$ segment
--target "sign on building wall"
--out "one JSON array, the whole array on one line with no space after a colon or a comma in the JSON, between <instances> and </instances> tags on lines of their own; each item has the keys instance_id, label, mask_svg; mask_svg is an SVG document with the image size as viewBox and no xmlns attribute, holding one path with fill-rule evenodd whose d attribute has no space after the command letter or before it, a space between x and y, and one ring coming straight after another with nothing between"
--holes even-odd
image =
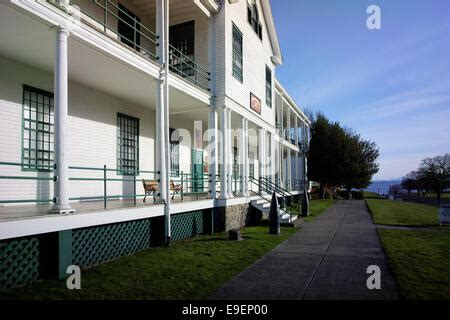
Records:
<instances>
[{"instance_id":1,"label":"sign on building wall","mask_svg":"<svg viewBox=\"0 0 450 320\"><path fill-rule=\"evenodd\" d=\"M250 107L251 109L259 114L261 114L261 100L256 97L253 93L250 93Z\"/></svg>"}]
</instances>

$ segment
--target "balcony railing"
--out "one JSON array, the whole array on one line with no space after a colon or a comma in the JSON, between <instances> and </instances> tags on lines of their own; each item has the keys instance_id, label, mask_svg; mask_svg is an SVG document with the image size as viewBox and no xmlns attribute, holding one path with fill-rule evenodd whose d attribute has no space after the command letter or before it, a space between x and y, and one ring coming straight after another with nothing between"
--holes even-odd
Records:
<instances>
[{"instance_id":1,"label":"balcony railing","mask_svg":"<svg viewBox=\"0 0 450 320\"><path fill-rule=\"evenodd\" d=\"M115 3L110 0L94 0L88 1L84 0L78 1L72 0L69 2L73 5L78 5L82 14L81 17L82 21L95 28L100 30L109 37L126 45L131 49L139 53L148 59L157 60L156 51L158 36L146 26ZM119 24L129 28L130 34L126 35L119 32Z\"/></svg>"},{"instance_id":2,"label":"balcony railing","mask_svg":"<svg viewBox=\"0 0 450 320\"><path fill-rule=\"evenodd\" d=\"M209 91L210 72L205 69L193 60L171 45L169 45L169 61L170 69L173 73L177 74L181 77L186 79L198 86L208 91Z\"/></svg>"},{"instance_id":3,"label":"balcony railing","mask_svg":"<svg viewBox=\"0 0 450 320\"><path fill-rule=\"evenodd\" d=\"M100 31L109 37L125 45L130 49L150 60L157 61L158 57L156 53L159 39L158 35L147 26L140 22L138 18L133 16L118 5L110 0L71 0L70 3L79 7L81 12L81 21ZM210 72L195 61L173 46L169 44L169 61L170 71L203 89L209 91ZM126 28L126 32L119 32L119 24Z\"/></svg>"}]
</instances>

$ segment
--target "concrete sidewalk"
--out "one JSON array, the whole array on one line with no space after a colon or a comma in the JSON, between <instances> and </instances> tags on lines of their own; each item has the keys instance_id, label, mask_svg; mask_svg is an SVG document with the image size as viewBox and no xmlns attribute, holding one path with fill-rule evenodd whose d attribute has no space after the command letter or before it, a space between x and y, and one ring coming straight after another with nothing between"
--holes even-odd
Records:
<instances>
[{"instance_id":1,"label":"concrete sidewalk","mask_svg":"<svg viewBox=\"0 0 450 320\"><path fill-rule=\"evenodd\" d=\"M234 299L238 300L253 299L275 300L280 299L286 300L309 299L396 299L400 297L398 288L388 265L387 259L364 201L360 200L338 202L312 222L302 224L302 229L209 296L210 299ZM365 284L369 275L366 271L369 265L378 265L381 270L381 290L369 290Z\"/></svg>"}]
</instances>

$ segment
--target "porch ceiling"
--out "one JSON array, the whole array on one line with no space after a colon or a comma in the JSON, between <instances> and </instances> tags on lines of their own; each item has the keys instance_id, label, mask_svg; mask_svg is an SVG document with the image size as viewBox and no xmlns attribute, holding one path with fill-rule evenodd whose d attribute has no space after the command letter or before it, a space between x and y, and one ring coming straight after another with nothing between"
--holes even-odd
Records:
<instances>
[{"instance_id":1,"label":"porch ceiling","mask_svg":"<svg viewBox=\"0 0 450 320\"><path fill-rule=\"evenodd\" d=\"M147 74L140 70L133 69L124 62L113 58L97 48L91 47L74 37L69 37L68 47L69 63L69 79L86 86L108 93L130 104L140 107L156 109L156 82ZM8 32L0 32L0 55L32 67L53 74L55 54L55 32L50 29L50 25L34 17L16 9L11 6L0 3L0 30L8 30ZM170 89L170 108L171 112L195 110L208 107L190 95L175 88Z\"/></svg>"},{"instance_id":2,"label":"porch ceiling","mask_svg":"<svg viewBox=\"0 0 450 320\"><path fill-rule=\"evenodd\" d=\"M200 9L197 4L190 0L170 0L169 7L170 14L169 17L169 21L180 16L185 16L191 14L197 13ZM156 0L129 0L127 1L122 1L124 4L128 2L134 7L139 10L139 14L143 15L147 15L154 18L152 20L156 17Z\"/></svg>"}]
</instances>

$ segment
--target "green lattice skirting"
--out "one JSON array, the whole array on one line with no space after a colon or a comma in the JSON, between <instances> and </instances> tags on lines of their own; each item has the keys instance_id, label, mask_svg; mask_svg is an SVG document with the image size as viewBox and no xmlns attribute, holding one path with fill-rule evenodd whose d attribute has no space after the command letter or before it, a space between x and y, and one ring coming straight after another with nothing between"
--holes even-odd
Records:
<instances>
[{"instance_id":1,"label":"green lattice skirting","mask_svg":"<svg viewBox=\"0 0 450 320\"><path fill-rule=\"evenodd\" d=\"M171 223L172 239L174 241L190 237L200 234L205 233L207 227L206 218L206 214L202 211L195 211L191 212L183 213L176 214L171 216Z\"/></svg>"},{"instance_id":2,"label":"green lattice skirting","mask_svg":"<svg viewBox=\"0 0 450 320\"><path fill-rule=\"evenodd\" d=\"M0 291L4 291L11 288L25 285L37 279L39 275L39 241L37 237L30 237L28 238L20 238L0 242Z\"/></svg>"},{"instance_id":3,"label":"green lattice skirting","mask_svg":"<svg viewBox=\"0 0 450 320\"><path fill-rule=\"evenodd\" d=\"M72 260L74 264L84 268L108 261L146 249L150 246L150 232L151 222L149 218L144 220L139 220L102 226L77 229L73 230L72 237Z\"/></svg>"}]
</instances>

